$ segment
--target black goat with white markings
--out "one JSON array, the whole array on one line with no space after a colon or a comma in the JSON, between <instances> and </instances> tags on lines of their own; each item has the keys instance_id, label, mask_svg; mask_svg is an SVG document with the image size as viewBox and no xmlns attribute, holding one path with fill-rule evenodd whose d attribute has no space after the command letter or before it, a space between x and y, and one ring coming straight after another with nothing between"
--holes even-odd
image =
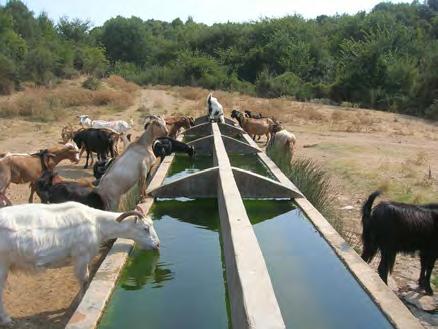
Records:
<instances>
[{"instance_id":1,"label":"black goat with white markings","mask_svg":"<svg viewBox=\"0 0 438 329\"><path fill-rule=\"evenodd\" d=\"M153 144L153 151L156 157L160 157L162 159L167 156L173 153L187 153L191 158L195 153L194 147L169 137L162 137L155 140Z\"/></svg>"}]
</instances>

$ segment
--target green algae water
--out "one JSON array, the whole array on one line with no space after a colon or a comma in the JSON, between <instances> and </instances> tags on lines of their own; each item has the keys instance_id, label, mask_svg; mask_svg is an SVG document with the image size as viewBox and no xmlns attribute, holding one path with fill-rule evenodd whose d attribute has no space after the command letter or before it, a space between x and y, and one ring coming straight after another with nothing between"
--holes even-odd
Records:
<instances>
[{"instance_id":1,"label":"green algae water","mask_svg":"<svg viewBox=\"0 0 438 329\"><path fill-rule=\"evenodd\" d=\"M213 156L201 155L197 154L193 157L189 157L188 155L184 154L177 154L169 169L169 170L163 184L170 182L183 177L197 172L201 170L209 168L213 166Z\"/></svg>"},{"instance_id":2,"label":"green algae water","mask_svg":"<svg viewBox=\"0 0 438 329\"><path fill-rule=\"evenodd\" d=\"M230 161L231 165L238 168L250 171L257 174L267 177L274 180L277 180L275 176L271 172L268 167L264 164L256 154L250 154L246 155L238 154L228 154Z\"/></svg>"},{"instance_id":3,"label":"green algae water","mask_svg":"<svg viewBox=\"0 0 438 329\"><path fill-rule=\"evenodd\" d=\"M216 198L182 202L174 200L156 201L149 214L154 221L154 226L161 240L160 252L134 250L125 267L99 325L99 329L146 329L203 328L219 329L230 328L224 271L222 260L219 232L219 221Z\"/></svg>"},{"instance_id":4,"label":"green algae water","mask_svg":"<svg viewBox=\"0 0 438 329\"><path fill-rule=\"evenodd\" d=\"M295 208L291 201L245 200L245 206L254 229L267 265L276 296L287 328L362 329L384 329L393 327L315 228L300 210Z\"/></svg>"}]
</instances>

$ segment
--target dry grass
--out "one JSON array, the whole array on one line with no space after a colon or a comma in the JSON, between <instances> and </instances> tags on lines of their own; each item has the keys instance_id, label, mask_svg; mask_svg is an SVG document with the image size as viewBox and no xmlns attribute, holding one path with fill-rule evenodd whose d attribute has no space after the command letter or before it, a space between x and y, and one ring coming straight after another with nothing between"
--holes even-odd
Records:
<instances>
[{"instance_id":1,"label":"dry grass","mask_svg":"<svg viewBox=\"0 0 438 329\"><path fill-rule=\"evenodd\" d=\"M177 88L177 94L183 98L189 100L197 100L204 99L206 96L206 90L202 89L203 88L187 87Z\"/></svg>"},{"instance_id":2,"label":"dry grass","mask_svg":"<svg viewBox=\"0 0 438 329\"><path fill-rule=\"evenodd\" d=\"M133 93L139 90L140 88L138 85L132 82L129 82L117 75L112 75L106 79L105 80L106 83L111 87L115 89L123 91L129 93Z\"/></svg>"},{"instance_id":3,"label":"dry grass","mask_svg":"<svg viewBox=\"0 0 438 329\"><path fill-rule=\"evenodd\" d=\"M112 89L104 88L97 90L90 90L82 88L78 86L62 86L52 89L41 87L28 88L23 92L18 93L10 97L6 97L0 98L0 117L22 117L38 121L52 121L61 119L65 114L67 108L83 106L107 106L115 111L122 110L133 104L132 92L138 89L125 87L131 83L123 84L118 78L110 80L118 82L117 88L122 89Z\"/></svg>"}]
</instances>

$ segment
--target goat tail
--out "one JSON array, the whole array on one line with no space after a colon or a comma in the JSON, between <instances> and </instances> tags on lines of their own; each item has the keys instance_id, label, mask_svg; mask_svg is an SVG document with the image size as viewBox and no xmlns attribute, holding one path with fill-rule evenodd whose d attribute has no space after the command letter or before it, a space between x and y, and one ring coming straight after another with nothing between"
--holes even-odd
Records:
<instances>
[{"instance_id":1,"label":"goat tail","mask_svg":"<svg viewBox=\"0 0 438 329\"><path fill-rule=\"evenodd\" d=\"M380 191L376 191L372 193L371 193L368 198L366 202L363 204L362 211L362 220L363 224L368 223L370 219L371 215L372 207L373 204L375 199L383 192Z\"/></svg>"},{"instance_id":2,"label":"goat tail","mask_svg":"<svg viewBox=\"0 0 438 329\"><path fill-rule=\"evenodd\" d=\"M374 201L381 193L381 191L376 191L369 195L367 201L363 204L362 211L362 222L363 230L362 235L363 249L362 256L361 254L362 259L368 263L373 259L376 254L378 250L378 246L372 230L370 226L371 222L372 204L373 206Z\"/></svg>"}]
</instances>

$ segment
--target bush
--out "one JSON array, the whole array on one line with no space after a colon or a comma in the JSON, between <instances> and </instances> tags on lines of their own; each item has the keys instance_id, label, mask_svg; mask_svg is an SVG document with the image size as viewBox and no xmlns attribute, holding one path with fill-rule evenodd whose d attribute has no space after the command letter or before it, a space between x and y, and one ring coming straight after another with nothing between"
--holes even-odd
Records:
<instances>
[{"instance_id":1,"label":"bush","mask_svg":"<svg viewBox=\"0 0 438 329\"><path fill-rule=\"evenodd\" d=\"M40 85L49 85L54 77L54 73L53 72L55 68L56 56L48 49L42 46L38 46L38 47L28 52L25 61L24 72L23 72L26 77Z\"/></svg>"},{"instance_id":2,"label":"bush","mask_svg":"<svg viewBox=\"0 0 438 329\"><path fill-rule=\"evenodd\" d=\"M438 99L435 99L433 103L427 108L425 114L428 119L437 120L438 120Z\"/></svg>"},{"instance_id":3,"label":"bush","mask_svg":"<svg viewBox=\"0 0 438 329\"><path fill-rule=\"evenodd\" d=\"M283 166L282 170L319 212L324 215L338 232L342 234L342 229L341 222L336 217L335 203L336 201L336 193L330 182L330 178L327 172L310 159L303 158L299 158L293 160L291 165Z\"/></svg>"},{"instance_id":4,"label":"bush","mask_svg":"<svg viewBox=\"0 0 438 329\"><path fill-rule=\"evenodd\" d=\"M101 85L101 81L98 79L94 77L89 77L82 83L82 87L87 88L85 89L95 90L99 89Z\"/></svg>"},{"instance_id":5,"label":"bush","mask_svg":"<svg viewBox=\"0 0 438 329\"><path fill-rule=\"evenodd\" d=\"M16 75L14 62L5 56L0 53L0 94L10 94L15 89L15 85Z\"/></svg>"}]
</instances>

